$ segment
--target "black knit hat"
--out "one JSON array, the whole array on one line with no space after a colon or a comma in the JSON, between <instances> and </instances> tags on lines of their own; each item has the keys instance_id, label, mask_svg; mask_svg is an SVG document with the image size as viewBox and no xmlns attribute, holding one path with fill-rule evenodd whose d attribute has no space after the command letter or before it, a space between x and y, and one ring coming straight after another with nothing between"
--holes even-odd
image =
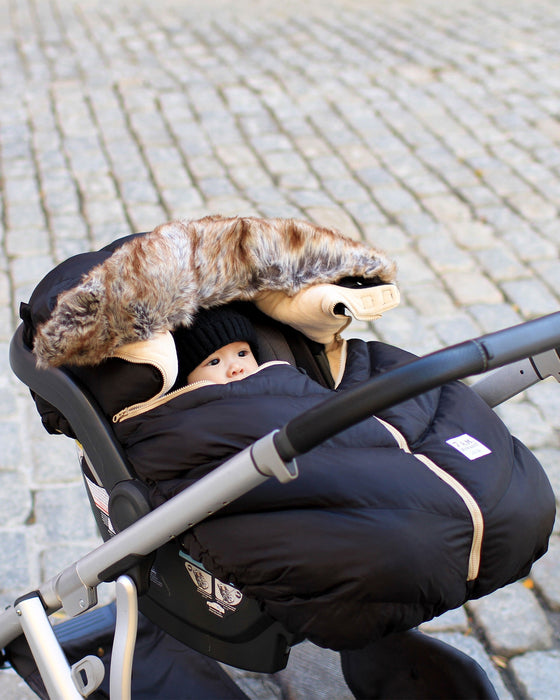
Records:
<instances>
[{"instance_id":1,"label":"black knit hat","mask_svg":"<svg viewBox=\"0 0 560 700\"><path fill-rule=\"evenodd\" d=\"M257 356L257 338L255 330L248 318L234 309L230 305L199 311L191 326L177 328L173 333L178 355L180 380L185 381L187 376L207 357L222 347L234 342L243 341L248 342L254 355Z\"/></svg>"}]
</instances>

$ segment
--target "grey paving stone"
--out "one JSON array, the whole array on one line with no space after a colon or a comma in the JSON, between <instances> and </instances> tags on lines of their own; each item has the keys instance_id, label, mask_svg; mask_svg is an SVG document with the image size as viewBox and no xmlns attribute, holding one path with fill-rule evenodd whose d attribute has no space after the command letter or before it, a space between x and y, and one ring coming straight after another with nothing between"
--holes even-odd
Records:
<instances>
[{"instance_id":1,"label":"grey paving stone","mask_svg":"<svg viewBox=\"0 0 560 700\"><path fill-rule=\"evenodd\" d=\"M487 186L479 183L475 185L463 186L458 187L457 190L461 197L471 207L472 207L476 213L480 208L500 206L501 201L498 195L491 189Z\"/></svg>"},{"instance_id":2,"label":"grey paving stone","mask_svg":"<svg viewBox=\"0 0 560 700\"><path fill-rule=\"evenodd\" d=\"M558 212L558 208L557 204L549 201L539 194L532 192L528 192L507 198L513 207L517 209L526 220L531 222L550 221L556 219Z\"/></svg>"},{"instance_id":3,"label":"grey paving stone","mask_svg":"<svg viewBox=\"0 0 560 700\"><path fill-rule=\"evenodd\" d=\"M556 536L551 538L548 551L545 556L534 564L531 575L536 584L539 591L542 596L551 610L560 611L560 538Z\"/></svg>"},{"instance_id":4,"label":"grey paving stone","mask_svg":"<svg viewBox=\"0 0 560 700\"><path fill-rule=\"evenodd\" d=\"M520 310L523 315L526 319L543 315L555 312L558 308L558 301L541 280L534 278L503 282L501 286L507 296Z\"/></svg>"},{"instance_id":5,"label":"grey paving stone","mask_svg":"<svg viewBox=\"0 0 560 700\"><path fill-rule=\"evenodd\" d=\"M293 203L303 209L321 207L331 207L335 205L335 203L329 195L316 189L302 189L293 191L290 194L290 198Z\"/></svg>"},{"instance_id":6,"label":"grey paving stone","mask_svg":"<svg viewBox=\"0 0 560 700\"><path fill-rule=\"evenodd\" d=\"M37 558L38 550L34 539L40 537L43 532L41 526L27 526L11 527L1 530L2 538L2 557L0 557L0 594L1 604L13 603L13 596L20 594L30 587L35 586L40 582L39 570Z\"/></svg>"},{"instance_id":7,"label":"grey paving stone","mask_svg":"<svg viewBox=\"0 0 560 700\"><path fill-rule=\"evenodd\" d=\"M44 524L48 544L83 540L87 541L96 540L97 533L87 498L82 483L74 485L45 487L36 493L35 502L35 518Z\"/></svg>"},{"instance_id":8,"label":"grey paving stone","mask_svg":"<svg viewBox=\"0 0 560 700\"><path fill-rule=\"evenodd\" d=\"M37 426L36 430L31 433L32 439L30 448L33 468L33 479L36 484L42 487L52 484L79 482L80 478L78 463L77 449L73 441L62 435L53 436L48 434L41 426ZM38 421L38 417L34 416L26 421L28 426L31 420Z\"/></svg>"},{"instance_id":9,"label":"grey paving stone","mask_svg":"<svg viewBox=\"0 0 560 700\"><path fill-rule=\"evenodd\" d=\"M499 406L496 410L511 432L532 449L547 447L558 446L558 435L552 425L545 420L543 415L536 406L526 401L510 401Z\"/></svg>"},{"instance_id":10,"label":"grey paving stone","mask_svg":"<svg viewBox=\"0 0 560 700\"><path fill-rule=\"evenodd\" d=\"M134 232L149 231L153 229L164 221L174 218L170 214L165 208L157 203L152 204L131 204L126 207L127 218L131 223Z\"/></svg>"},{"instance_id":11,"label":"grey paving stone","mask_svg":"<svg viewBox=\"0 0 560 700\"><path fill-rule=\"evenodd\" d=\"M283 173L296 172L307 172L308 166L298 153L281 151L277 152L263 153L262 156L265 163L270 172L274 175L279 175Z\"/></svg>"},{"instance_id":12,"label":"grey paving stone","mask_svg":"<svg viewBox=\"0 0 560 700\"><path fill-rule=\"evenodd\" d=\"M387 212L389 216L397 216L404 212L411 212L420 213L420 207L418 201L405 189L401 186L379 186L372 188L371 192L373 197L376 202L383 211Z\"/></svg>"},{"instance_id":13,"label":"grey paving stone","mask_svg":"<svg viewBox=\"0 0 560 700\"><path fill-rule=\"evenodd\" d=\"M71 214L67 213L60 213L57 211L50 214L50 228L55 246L65 240L77 240L81 241L84 250L88 244L88 237L87 233L88 229L87 223L80 213L75 213Z\"/></svg>"},{"instance_id":14,"label":"grey paving stone","mask_svg":"<svg viewBox=\"0 0 560 700\"><path fill-rule=\"evenodd\" d=\"M433 269L440 274L459 271L469 271L473 269L474 263L472 256L467 252L461 249L440 230L439 235L435 235L420 239L418 243L418 248Z\"/></svg>"},{"instance_id":15,"label":"grey paving stone","mask_svg":"<svg viewBox=\"0 0 560 700\"><path fill-rule=\"evenodd\" d=\"M509 280L528 277L531 273L527 268L515 255L511 249L500 243L493 248L476 251L475 254L476 258L483 270L496 281Z\"/></svg>"},{"instance_id":16,"label":"grey paving stone","mask_svg":"<svg viewBox=\"0 0 560 700\"><path fill-rule=\"evenodd\" d=\"M349 212L358 223L365 226L370 225L385 225L389 222L386 217L375 203L371 202L351 202L347 202L346 207Z\"/></svg>"},{"instance_id":17,"label":"grey paving stone","mask_svg":"<svg viewBox=\"0 0 560 700\"><path fill-rule=\"evenodd\" d=\"M556 298L560 293L560 261L554 259L550 260L534 261L533 266L538 275L553 293Z\"/></svg>"},{"instance_id":18,"label":"grey paving stone","mask_svg":"<svg viewBox=\"0 0 560 700\"><path fill-rule=\"evenodd\" d=\"M405 251L410 247L410 240L402 228L395 226L379 226L372 224L360 225L360 230L363 231L365 239L374 245L388 251L390 250L393 258Z\"/></svg>"},{"instance_id":19,"label":"grey paving stone","mask_svg":"<svg viewBox=\"0 0 560 700\"><path fill-rule=\"evenodd\" d=\"M400 254L398 259L399 273L399 280L404 290L413 290L417 284L426 284L431 283L439 285L438 277L434 271L430 268L428 262L418 254L411 250L409 250L404 253Z\"/></svg>"},{"instance_id":20,"label":"grey paving stone","mask_svg":"<svg viewBox=\"0 0 560 700\"><path fill-rule=\"evenodd\" d=\"M16 389L13 384L8 381L4 377L0 376L0 420L12 418L17 414L19 408L18 403L18 397ZM11 371L7 365L9 363L0 362L0 372L3 365L5 364L5 377Z\"/></svg>"},{"instance_id":21,"label":"grey paving stone","mask_svg":"<svg viewBox=\"0 0 560 700\"><path fill-rule=\"evenodd\" d=\"M158 202L158 194L150 180L123 180L120 184L120 189L121 195L125 202L130 206L137 204L154 203Z\"/></svg>"},{"instance_id":22,"label":"grey paving stone","mask_svg":"<svg viewBox=\"0 0 560 700\"><path fill-rule=\"evenodd\" d=\"M413 239L430 239L433 235L438 236L442 225L435 220L432 216L424 212L416 213L410 213L407 212L399 214L398 226Z\"/></svg>"},{"instance_id":23,"label":"grey paving stone","mask_svg":"<svg viewBox=\"0 0 560 700\"><path fill-rule=\"evenodd\" d=\"M48 217L52 214L78 214L80 209L79 197L72 182L68 182L65 186L47 191L43 187L43 199L46 212Z\"/></svg>"},{"instance_id":24,"label":"grey paving stone","mask_svg":"<svg viewBox=\"0 0 560 700\"><path fill-rule=\"evenodd\" d=\"M482 303L495 304L500 304L503 300L503 294L493 280L476 270L457 271L442 273L441 277L450 290L459 306L469 306Z\"/></svg>"},{"instance_id":25,"label":"grey paving stone","mask_svg":"<svg viewBox=\"0 0 560 700\"><path fill-rule=\"evenodd\" d=\"M5 494L10 493L9 499L3 499L0 511L0 528L6 528L12 526L22 526L32 514L32 508L33 504L31 491L27 482L23 475L15 471L4 471L0 472L0 493Z\"/></svg>"},{"instance_id":26,"label":"grey paving stone","mask_svg":"<svg viewBox=\"0 0 560 700\"><path fill-rule=\"evenodd\" d=\"M533 230L513 225L509 227L506 222L503 229L502 237L504 241L512 247L521 260L528 262L535 260L554 260L557 252L555 244L537 233Z\"/></svg>"},{"instance_id":27,"label":"grey paving stone","mask_svg":"<svg viewBox=\"0 0 560 700\"><path fill-rule=\"evenodd\" d=\"M496 234L494 229L490 226L482 221L464 221L446 222L446 225L451 235L457 243L472 250L492 248L496 241Z\"/></svg>"},{"instance_id":28,"label":"grey paving stone","mask_svg":"<svg viewBox=\"0 0 560 700\"><path fill-rule=\"evenodd\" d=\"M19 422L12 415L10 420L0 420L0 443L3 447L0 451L0 469L5 469L10 470L17 467L21 464L23 452L21 442L23 435L21 431Z\"/></svg>"},{"instance_id":29,"label":"grey paving stone","mask_svg":"<svg viewBox=\"0 0 560 700\"><path fill-rule=\"evenodd\" d=\"M553 633L552 628L532 591L518 582L501 589L484 598L471 601L466 605L477 624L481 626L494 653L509 657L531 650L549 650L553 644Z\"/></svg>"},{"instance_id":30,"label":"grey paving stone","mask_svg":"<svg viewBox=\"0 0 560 700\"><path fill-rule=\"evenodd\" d=\"M469 305L468 310L480 327L483 333L488 333L519 324L522 320L521 316L509 305L505 303L500 303L496 304L477 304Z\"/></svg>"},{"instance_id":31,"label":"grey paving stone","mask_svg":"<svg viewBox=\"0 0 560 700\"><path fill-rule=\"evenodd\" d=\"M8 668L4 669L0 669L0 687L5 698L9 698L11 700L36 700L37 696L17 673L12 668Z\"/></svg>"},{"instance_id":32,"label":"grey paving stone","mask_svg":"<svg viewBox=\"0 0 560 700\"><path fill-rule=\"evenodd\" d=\"M37 281L42 279L53 268L53 258L48 254L40 255L32 255L34 254L14 258L11 262L10 266L14 282L18 285L33 283L37 284ZM24 239L25 235L22 231L21 235Z\"/></svg>"},{"instance_id":33,"label":"grey paving stone","mask_svg":"<svg viewBox=\"0 0 560 700\"><path fill-rule=\"evenodd\" d=\"M87 222L92 228L107 225L115 226L116 222L121 222L123 226L126 225L126 218L124 214L124 209L123 202L118 199L110 200L106 198L102 199L95 199L91 198L84 201L84 209Z\"/></svg>"},{"instance_id":34,"label":"grey paving stone","mask_svg":"<svg viewBox=\"0 0 560 700\"><path fill-rule=\"evenodd\" d=\"M441 342L425 321L411 308L399 308L391 311L375 322L375 329L383 340L394 344L418 355L423 355L441 348Z\"/></svg>"},{"instance_id":35,"label":"grey paving stone","mask_svg":"<svg viewBox=\"0 0 560 700\"><path fill-rule=\"evenodd\" d=\"M457 312L457 308L441 284L434 283L420 284L415 285L413 292L408 297L409 303L428 321L446 319L452 319Z\"/></svg>"},{"instance_id":36,"label":"grey paving stone","mask_svg":"<svg viewBox=\"0 0 560 700\"><path fill-rule=\"evenodd\" d=\"M560 499L560 452L558 449L546 448L536 449L534 453L543 466L547 474L547 476L558 499ZM534 388L537 389L542 388L539 386ZM553 385L555 389L557 387Z\"/></svg>"},{"instance_id":37,"label":"grey paving stone","mask_svg":"<svg viewBox=\"0 0 560 700\"><path fill-rule=\"evenodd\" d=\"M441 319L436 313L434 320L430 321L434 330L441 342L442 346L453 345L478 336L480 334L480 330L468 315L463 312L457 312L453 317Z\"/></svg>"},{"instance_id":38,"label":"grey paving stone","mask_svg":"<svg viewBox=\"0 0 560 700\"><path fill-rule=\"evenodd\" d=\"M464 607L460 607L449 611L427 622L420 625L419 629L427 634L432 635L447 632L456 632L467 633L470 629L470 624Z\"/></svg>"},{"instance_id":39,"label":"grey paving stone","mask_svg":"<svg viewBox=\"0 0 560 700\"><path fill-rule=\"evenodd\" d=\"M510 666L516 680L529 700L555 700L558 696L558 679L560 675L560 651L556 650L545 652L531 652L512 659Z\"/></svg>"}]
</instances>

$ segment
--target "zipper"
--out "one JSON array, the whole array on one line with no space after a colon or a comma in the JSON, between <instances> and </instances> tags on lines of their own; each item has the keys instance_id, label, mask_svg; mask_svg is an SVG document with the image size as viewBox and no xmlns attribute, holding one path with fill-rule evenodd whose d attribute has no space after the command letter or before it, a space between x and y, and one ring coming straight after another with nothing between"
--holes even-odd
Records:
<instances>
[{"instance_id":1,"label":"zipper","mask_svg":"<svg viewBox=\"0 0 560 700\"><path fill-rule=\"evenodd\" d=\"M179 395L189 392L204 385L210 385L215 384L209 380L201 380L185 386L161 396L159 394L145 402L126 407L112 417L113 423L119 423L133 416L141 414L163 404Z\"/></svg>"},{"instance_id":2,"label":"zipper","mask_svg":"<svg viewBox=\"0 0 560 700\"><path fill-rule=\"evenodd\" d=\"M473 525L473 536L469 560L467 581L473 581L479 576L481 553L484 530L484 521L482 513L475 499L465 487L453 477L426 456L421 454L414 454L415 457L422 462L435 474L446 483L453 488L462 499L470 513Z\"/></svg>"},{"instance_id":3,"label":"zipper","mask_svg":"<svg viewBox=\"0 0 560 700\"><path fill-rule=\"evenodd\" d=\"M164 404L178 396L197 389L203 386L215 385L215 383L209 380L200 380L163 395L159 394L145 402L132 405L123 409L113 416L112 423L119 423L131 417L139 415ZM283 361L271 361L259 366L255 373L267 367L279 364L288 364ZM155 363L143 363L150 364L159 369Z\"/></svg>"},{"instance_id":4,"label":"zipper","mask_svg":"<svg viewBox=\"0 0 560 700\"><path fill-rule=\"evenodd\" d=\"M473 534L468 566L467 581L472 581L477 578L480 570L482 544L484 532L484 520L481 509L472 495L460 482L425 455L413 453L408 445L407 441L400 431L390 424L377 417L375 418L393 435L400 449L412 455L426 466L437 476L455 491L463 501L471 517L473 528Z\"/></svg>"}]
</instances>

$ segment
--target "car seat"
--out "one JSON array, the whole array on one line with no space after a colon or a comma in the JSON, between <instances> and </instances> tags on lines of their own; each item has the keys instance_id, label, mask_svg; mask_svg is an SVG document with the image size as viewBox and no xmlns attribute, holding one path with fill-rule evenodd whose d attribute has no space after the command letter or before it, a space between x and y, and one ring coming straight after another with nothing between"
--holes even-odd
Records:
<instances>
[{"instance_id":1,"label":"car seat","mask_svg":"<svg viewBox=\"0 0 560 700\"><path fill-rule=\"evenodd\" d=\"M191 648L227 664L252 671L272 673L286 667L290 646L298 640L261 610L257 601L248 598L228 584L217 579L200 564L190 559L178 538L163 546L152 556L133 562L128 574L132 576L140 593L139 610L168 633ZM25 329L22 325L13 337L10 353L12 367L17 375L31 390L48 432L62 432L76 439L81 450L81 466L87 493L98 528L105 541L151 511L146 485L137 478L114 434L110 423L93 392L103 395L103 387L114 382L117 375L125 383L122 373L130 369L129 362L113 357L100 368L59 368L37 369L34 355L25 341ZM323 385L333 386L323 346L307 339L298 331L264 317L258 310L246 308L245 312L251 314L258 336L260 361L283 360L301 367ZM134 365L136 377L153 373L151 367ZM118 571L105 571L105 579L111 580L123 572L120 566Z\"/></svg>"}]
</instances>

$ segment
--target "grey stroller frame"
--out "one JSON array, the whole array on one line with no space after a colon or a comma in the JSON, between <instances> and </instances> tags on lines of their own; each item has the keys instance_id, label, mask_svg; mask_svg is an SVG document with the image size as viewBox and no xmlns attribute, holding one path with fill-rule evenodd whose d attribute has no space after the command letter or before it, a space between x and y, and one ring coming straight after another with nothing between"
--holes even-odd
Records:
<instances>
[{"instance_id":1,"label":"grey stroller frame","mask_svg":"<svg viewBox=\"0 0 560 700\"><path fill-rule=\"evenodd\" d=\"M69 374L60 369L37 369L32 351L24 344L22 326L15 333L10 348L10 365L18 378L67 417L87 457L88 466L101 482L106 478L116 490L111 515L121 522L115 535L33 591L29 591L0 613L0 648L4 648L24 633L50 698L79 698L91 694L102 680L104 670L99 659L88 657L70 667L47 617L62 608L69 617L75 617L97 605L97 587L105 581L117 581L117 621L110 678L111 698L129 698L131 666L135 640L138 596L142 591L142 575L136 571L155 552L225 505L272 477L286 483L299 476L295 459L333 435L388 407L448 382L495 370L474 386L491 407L549 376L560 381L560 312L455 345L414 360L332 398L290 421L281 429L267 435L164 504L149 513L139 492L125 488L131 476L123 453L95 402ZM277 623L269 620L265 626L272 631L266 642L272 649L271 669L284 666L294 639ZM198 649L216 658L223 658L220 639L213 648L212 635L202 630Z\"/></svg>"}]
</instances>

